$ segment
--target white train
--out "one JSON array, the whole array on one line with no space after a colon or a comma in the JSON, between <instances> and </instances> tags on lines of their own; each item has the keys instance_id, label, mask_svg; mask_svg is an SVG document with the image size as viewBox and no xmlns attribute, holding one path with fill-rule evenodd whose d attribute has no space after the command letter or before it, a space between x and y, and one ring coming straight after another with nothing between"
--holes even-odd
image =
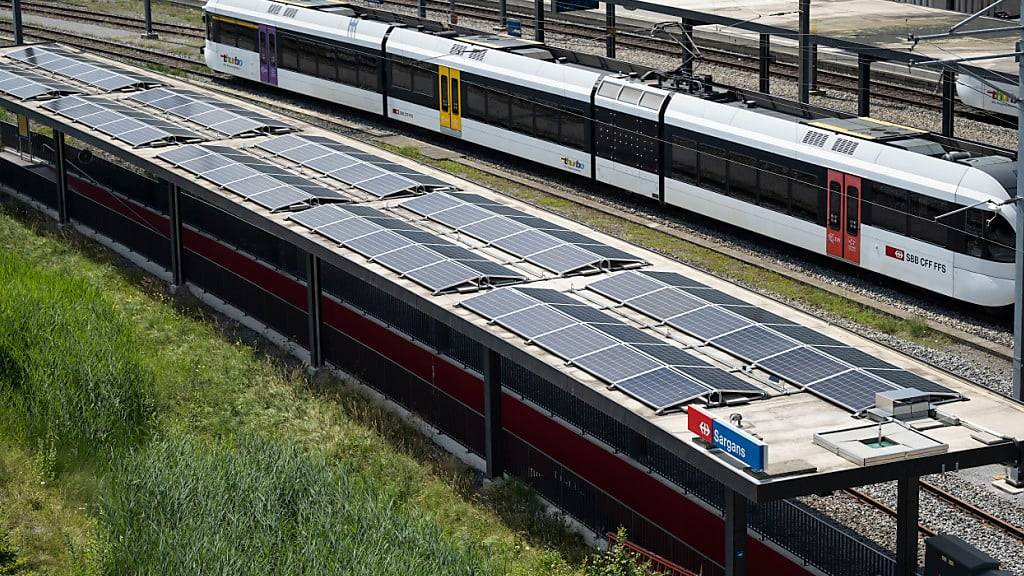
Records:
<instances>
[{"instance_id":1,"label":"white train","mask_svg":"<svg viewBox=\"0 0 1024 576\"><path fill-rule=\"evenodd\" d=\"M1014 206L1004 203L1015 194L1015 161L972 144L874 120L833 116L774 97L713 86L709 82L660 74L619 62L508 37L461 34L430 25L401 24L325 1L316 10L264 0L210 0L205 7L207 23L206 62L215 70L377 114L609 184L629 192L676 206L969 303L997 307L1013 303ZM934 217L981 203L938 221Z\"/></svg>"},{"instance_id":2,"label":"white train","mask_svg":"<svg viewBox=\"0 0 1024 576\"><path fill-rule=\"evenodd\" d=\"M988 112L1014 118L1018 116L1018 105L1012 95L1018 91L1018 86L1007 82L991 81L984 82L975 76L967 74L958 74L956 87L958 98L966 105Z\"/></svg>"}]
</instances>

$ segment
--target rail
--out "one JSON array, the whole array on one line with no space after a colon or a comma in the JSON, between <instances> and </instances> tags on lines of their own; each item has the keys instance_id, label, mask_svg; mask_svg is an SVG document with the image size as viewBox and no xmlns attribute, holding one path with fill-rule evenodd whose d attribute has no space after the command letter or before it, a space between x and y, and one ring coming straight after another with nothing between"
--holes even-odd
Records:
<instances>
[{"instance_id":1,"label":"rail","mask_svg":"<svg viewBox=\"0 0 1024 576\"><path fill-rule=\"evenodd\" d=\"M614 545L620 545L641 558L641 560L648 564L652 570L663 576L700 576L700 574L692 572L626 539L619 540L617 534L609 532L606 536L610 547Z\"/></svg>"}]
</instances>

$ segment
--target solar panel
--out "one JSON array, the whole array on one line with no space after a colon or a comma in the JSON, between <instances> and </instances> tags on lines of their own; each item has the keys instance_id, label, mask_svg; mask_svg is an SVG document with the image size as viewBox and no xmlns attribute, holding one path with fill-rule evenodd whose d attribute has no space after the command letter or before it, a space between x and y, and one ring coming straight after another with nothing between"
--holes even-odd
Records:
<instances>
[{"instance_id":1,"label":"solar panel","mask_svg":"<svg viewBox=\"0 0 1024 576\"><path fill-rule=\"evenodd\" d=\"M896 367L876 357L861 350L848 346L824 346L815 348L828 355L859 368L896 368Z\"/></svg>"},{"instance_id":2,"label":"solar panel","mask_svg":"<svg viewBox=\"0 0 1024 576\"><path fill-rule=\"evenodd\" d=\"M643 275L666 285L678 287L688 287L703 288L707 286L697 281L689 278L677 272L655 271L643 271Z\"/></svg>"},{"instance_id":3,"label":"solar panel","mask_svg":"<svg viewBox=\"0 0 1024 576\"><path fill-rule=\"evenodd\" d=\"M668 319L667 323L672 326L692 335L705 340L710 340L750 325L749 321L744 318L731 314L719 308L711 306L697 309L689 313Z\"/></svg>"},{"instance_id":4,"label":"solar panel","mask_svg":"<svg viewBox=\"0 0 1024 576\"><path fill-rule=\"evenodd\" d=\"M565 234L571 231L546 220L479 196L456 193L436 192L404 202L402 207L506 251L558 275L566 275L599 269L612 269L643 264L643 260L626 252L579 235Z\"/></svg>"},{"instance_id":5,"label":"solar panel","mask_svg":"<svg viewBox=\"0 0 1024 576\"><path fill-rule=\"evenodd\" d=\"M849 367L839 363L809 348L802 347L759 361L758 366L774 373L790 381L802 386L806 386L824 378L847 371Z\"/></svg>"},{"instance_id":6,"label":"solar panel","mask_svg":"<svg viewBox=\"0 0 1024 576\"><path fill-rule=\"evenodd\" d=\"M763 391L665 342L562 292L541 288L517 287L501 289L464 300L462 306L513 331L610 385L618 385L624 380L655 372L666 380L664 391L656 386L654 377L640 378L630 383L630 395L658 410L663 410L694 398L693 391L699 396L715 392L761 397ZM717 389L711 384L701 384L696 378L727 385L729 389ZM690 376L684 375L681 368L668 370L675 366L695 368ZM587 322L590 317L601 322L595 323Z\"/></svg>"},{"instance_id":7,"label":"solar panel","mask_svg":"<svg viewBox=\"0 0 1024 576\"><path fill-rule=\"evenodd\" d=\"M790 326L771 326L772 330L776 331L807 345L842 345L842 343L822 333L805 326L799 325L794 325Z\"/></svg>"},{"instance_id":8,"label":"solar panel","mask_svg":"<svg viewBox=\"0 0 1024 576\"><path fill-rule=\"evenodd\" d=\"M710 388L692 380L668 368L661 368L629 378L617 383L615 387L659 412L702 396L710 392Z\"/></svg>"},{"instance_id":9,"label":"solar panel","mask_svg":"<svg viewBox=\"0 0 1024 576\"><path fill-rule=\"evenodd\" d=\"M620 302L624 302L638 296L662 289L664 285L646 276L632 273L625 273L608 277L589 284L588 289Z\"/></svg>"},{"instance_id":10,"label":"solar panel","mask_svg":"<svg viewBox=\"0 0 1024 576\"><path fill-rule=\"evenodd\" d=\"M726 305L725 308L746 318L755 323L763 324L796 325L794 322L768 311L763 308L749 305Z\"/></svg>"},{"instance_id":11,"label":"solar panel","mask_svg":"<svg viewBox=\"0 0 1024 576\"><path fill-rule=\"evenodd\" d=\"M746 302L719 290L711 288L700 288L682 287L681 290L693 296L714 304L725 305L742 305Z\"/></svg>"},{"instance_id":12,"label":"solar panel","mask_svg":"<svg viewBox=\"0 0 1024 576\"><path fill-rule=\"evenodd\" d=\"M913 388L933 395L953 398L960 397L960 394L907 370L899 369L894 370L884 369L868 369L866 371L890 382L902 388Z\"/></svg>"},{"instance_id":13,"label":"solar panel","mask_svg":"<svg viewBox=\"0 0 1024 576\"><path fill-rule=\"evenodd\" d=\"M160 87L133 94L129 98L152 107L198 124L229 137L236 137L244 135L275 134L295 129L287 124L254 111L205 95L190 90L179 88Z\"/></svg>"},{"instance_id":14,"label":"solar panel","mask_svg":"<svg viewBox=\"0 0 1024 576\"><path fill-rule=\"evenodd\" d=\"M701 367L677 367L676 370L699 381L712 388L719 391L736 392L750 392L758 394L764 394L758 387L731 374L723 370L712 367Z\"/></svg>"},{"instance_id":15,"label":"solar panel","mask_svg":"<svg viewBox=\"0 0 1024 576\"><path fill-rule=\"evenodd\" d=\"M851 410L857 412L875 406L875 393L897 390L899 387L860 371L849 371L826 379L812 385L807 389L814 393Z\"/></svg>"},{"instance_id":16,"label":"solar panel","mask_svg":"<svg viewBox=\"0 0 1024 576\"><path fill-rule=\"evenodd\" d=\"M81 90L69 84L31 72L15 66L0 64L0 91L23 100L50 98L65 95L81 93Z\"/></svg>"},{"instance_id":17,"label":"solar panel","mask_svg":"<svg viewBox=\"0 0 1024 576\"><path fill-rule=\"evenodd\" d=\"M41 107L62 115L136 147L151 145L164 145L181 142L194 142L204 140L199 134L156 117L115 102L98 97L71 95L44 103Z\"/></svg>"},{"instance_id":18,"label":"solar panel","mask_svg":"<svg viewBox=\"0 0 1024 576\"><path fill-rule=\"evenodd\" d=\"M525 277L511 269L486 259L478 254L444 240L429 232L374 208L366 206L324 205L288 216L290 220L334 241L430 289L436 293L465 288L473 288L522 281ZM535 301L523 297L529 305Z\"/></svg>"},{"instance_id":19,"label":"solar panel","mask_svg":"<svg viewBox=\"0 0 1024 576\"><path fill-rule=\"evenodd\" d=\"M387 198L450 187L450 185L438 179L423 174L410 167L397 164L374 155L320 136L300 135L287 135L259 144L260 148L272 154L278 155L335 180L362 190L378 198Z\"/></svg>"},{"instance_id":20,"label":"solar panel","mask_svg":"<svg viewBox=\"0 0 1024 576\"><path fill-rule=\"evenodd\" d=\"M148 88L162 85L159 81L118 66L95 60L85 55L70 50L58 44L52 44L41 46L32 46L8 53L8 57L32 66L82 82L108 92L131 89Z\"/></svg>"},{"instance_id":21,"label":"solar panel","mask_svg":"<svg viewBox=\"0 0 1024 576\"><path fill-rule=\"evenodd\" d=\"M671 318L692 311L706 304L675 289L667 287L630 299L629 306L657 318Z\"/></svg>"},{"instance_id":22,"label":"solar panel","mask_svg":"<svg viewBox=\"0 0 1024 576\"><path fill-rule=\"evenodd\" d=\"M800 344L759 326L751 326L722 336L712 341L715 346L727 350L748 361L753 362L800 346Z\"/></svg>"}]
</instances>

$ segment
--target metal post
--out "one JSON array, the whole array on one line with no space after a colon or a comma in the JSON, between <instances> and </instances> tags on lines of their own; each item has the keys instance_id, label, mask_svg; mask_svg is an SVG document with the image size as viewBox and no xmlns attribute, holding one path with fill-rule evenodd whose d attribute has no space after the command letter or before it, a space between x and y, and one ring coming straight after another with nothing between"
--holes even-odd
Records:
<instances>
[{"instance_id":1,"label":"metal post","mask_svg":"<svg viewBox=\"0 0 1024 576\"><path fill-rule=\"evenodd\" d=\"M152 12L151 0L144 0L144 9L145 31L141 38L154 39L158 38L158 35L153 31Z\"/></svg>"},{"instance_id":2,"label":"metal post","mask_svg":"<svg viewBox=\"0 0 1024 576\"><path fill-rule=\"evenodd\" d=\"M810 69L812 56L811 52L810 31L810 0L799 0L799 101L804 104L809 103L811 86L811 73Z\"/></svg>"},{"instance_id":3,"label":"metal post","mask_svg":"<svg viewBox=\"0 0 1024 576\"><path fill-rule=\"evenodd\" d=\"M681 22L682 35L680 39L683 51L682 58L682 71L685 76L692 77L694 66L693 24L684 18Z\"/></svg>"},{"instance_id":4,"label":"metal post","mask_svg":"<svg viewBox=\"0 0 1024 576\"><path fill-rule=\"evenodd\" d=\"M954 86L955 77L953 69L943 70L941 77L942 99L942 110L941 131L944 136L952 137L954 132Z\"/></svg>"},{"instance_id":5,"label":"metal post","mask_svg":"<svg viewBox=\"0 0 1024 576\"><path fill-rule=\"evenodd\" d=\"M67 167L65 139L64 133L59 131L54 131L54 139L56 151L56 169L57 191L58 223L60 226L67 225L70 221L68 206L68 190Z\"/></svg>"},{"instance_id":6,"label":"metal post","mask_svg":"<svg viewBox=\"0 0 1024 576\"><path fill-rule=\"evenodd\" d=\"M1012 397L1018 401L1024 402L1024 376L1022 362L1022 342L1024 331L1024 206L1019 199L1015 204L1016 213L1015 270L1014 331ZM1018 67L1018 137L1017 160L1018 166L1016 180L1017 190L1024 191L1024 172L1018 167L1024 155L1024 56L1017 55ZM1016 487L1024 487L1019 467L1010 467L1007 472L1007 482ZM1022 29L1017 47L1019 53L1024 46L1024 29ZM1020 18L1024 21L1024 0L1020 0Z\"/></svg>"},{"instance_id":7,"label":"metal post","mask_svg":"<svg viewBox=\"0 0 1024 576\"><path fill-rule=\"evenodd\" d=\"M171 253L172 291L184 286L185 278L183 265L182 236L182 223L180 211L180 191L176 185L168 183L168 192L169 196L168 203L169 235Z\"/></svg>"},{"instance_id":8,"label":"metal post","mask_svg":"<svg viewBox=\"0 0 1024 576\"><path fill-rule=\"evenodd\" d=\"M544 42L544 0L535 0L535 12L534 35L535 42Z\"/></svg>"},{"instance_id":9,"label":"metal post","mask_svg":"<svg viewBox=\"0 0 1024 576\"><path fill-rule=\"evenodd\" d=\"M810 77L810 94L818 94L818 77L817 73L818 69L818 45L815 43L811 43L811 54Z\"/></svg>"},{"instance_id":10,"label":"metal post","mask_svg":"<svg viewBox=\"0 0 1024 576\"><path fill-rule=\"evenodd\" d=\"M426 4L426 0L417 0L417 13L419 18L425 19L427 15Z\"/></svg>"},{"instance_id":11,"label":"metal post","mask_svg":"<svg viewBox=\"0 0 1024 576\"><path fill-rule=\"evenodd\" d=\"M615 58L616 54L616 20L615 5L610 2L606 2L606 56L609 58Z\"/></svg>"},{"instance_id":12,"label":"metal post","mask_svg":"<svg viewBox=\"0 0 1024 576\"><path fill-rule=\"evenodd\" d=\"M863 54L858 54L858 116L870 116L870 88L871 58Z\"/></svg>"},{"instance_id":13,"label":"metal post","mask_svg":"<svg viewBox=\"0 0 1024 576\"><path fill-rule=\"evenodd\" d=\"M310 366L314 369L322 368L323 363L322 358L321 335L322 316L320 270L320 263L319 258L312 254L308 254L306 269L308 325L309 329L308 340L308 348L310 355Z\"/></svg>"},{"instance_id":14,"label":"metal post","mask_svg":"<svg viewBox=\"0 0 1024 576\"><path fill-rule=\"evenodd\" d=\"M491 479L502 476L504 469L504 462L502 448L503 429L501 404L502 400L502 395L500 379L501 367L501 355L487 348L484 352L484 391L486 476Z\"/></svg>"},{"instance_id":15,"label":"metal post","mask_svg":"<svg viewBox=\"0 0 1024 576\"><path fill-rule=\"evenodd\" d=\"M747 501L742 495L726 487L725 492L725 576L747 576L747 555L746 551L747 533Z\"/></svg>"},{"instance_id":16,"label":"metal post","mask_svg":"<svg viewBox=\"0 0 1024 576\"><path fill-rule=\"evenodd\" d=\"M759 40L759 91L766 94L770 93L770 69L772 61L771 52L771 35L761 33Z\"/></svg>"},{"instance_id":17,"label":"metal post","mask_svg":"<svg viewBox=\"0 0 1024 576\"><path fill-rule=\"evenodd\" d=\"M500 24L503 29L507 29L507 0L499 0L499 14ZM420 0L420 2L425 2L425 0Z\"/></svg>"},{"instance_id":18,"label":"metal post","mask_svg":"<svg viewBox=\"0 0 1024 576\"><path fill-rule=\"evenodd\" d=\"M918 565L918 535L919 513L919 477L913 476L898 479L897 486L897 523L896 546L896 576L916 576Z\"/></svg>"},{"instance_id":19,"label":"metal post","mask_svg":"<svg viewBox=\"0 0 1024 576\"><path fill-rule=\"evenodd\" d=\"M14 41L15 45L21 45L24 43L21 4L21 0L12 0L12 16Z\"/></svg>"}]
</instances>

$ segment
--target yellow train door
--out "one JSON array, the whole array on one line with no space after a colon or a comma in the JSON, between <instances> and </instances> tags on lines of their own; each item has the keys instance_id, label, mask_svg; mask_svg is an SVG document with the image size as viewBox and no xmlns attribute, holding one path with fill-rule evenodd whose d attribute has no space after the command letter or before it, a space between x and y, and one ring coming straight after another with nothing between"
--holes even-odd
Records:
<instances>
[{"instance_id":1,"label":"yellow train door","mask_svg":"<svg viewBox=\"0 0 1024 576\"><path fill-rule=\"evenodd\" d=\"M454 133L461 133L461 118L460 71L448 67L438 66L440 126L443 132Z\"/></svg>"}]
</instances>

